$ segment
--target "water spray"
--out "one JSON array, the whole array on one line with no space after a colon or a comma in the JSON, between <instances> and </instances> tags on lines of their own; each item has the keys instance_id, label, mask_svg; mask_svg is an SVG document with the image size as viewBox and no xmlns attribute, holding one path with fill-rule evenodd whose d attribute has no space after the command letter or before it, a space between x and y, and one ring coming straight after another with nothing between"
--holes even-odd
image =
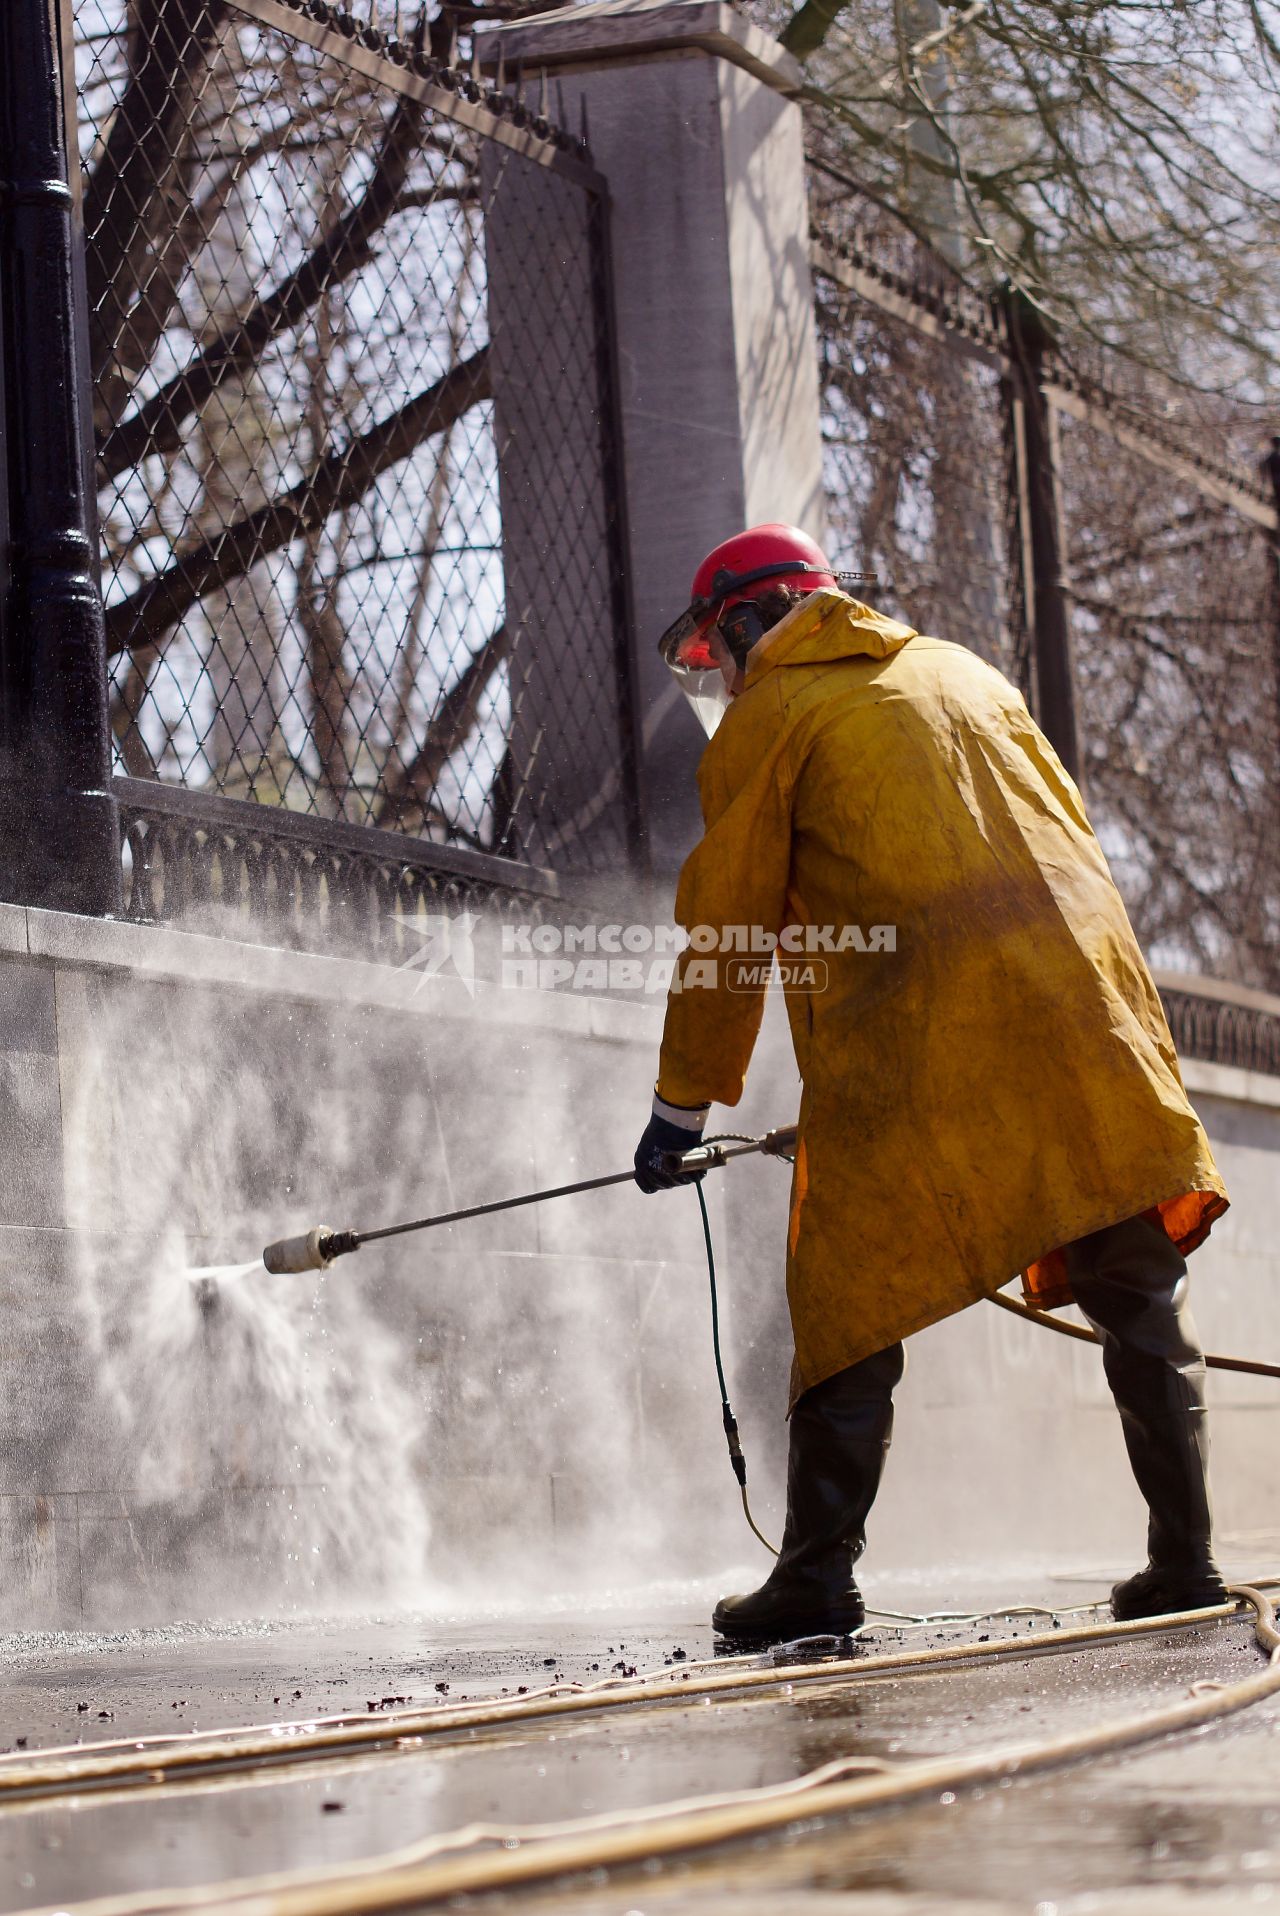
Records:
<instances>
[{"instance_id":1,"label":"water spray","mask_svg":"<svg viewBox=\"0 0 1280 1916\"><path fill-rule=\"evenodd\" d=\"M369 1243L634 1181L633 1169L366 1231L338 1230L324 1224L265 1246L260 1264L245 1268L281 1275L328 1270L336 1260ZM757 1153L791 1161L797 1144L798 1125L775 1129L759 1137L731 1134L710 1137L688 1151L665 1155L664 1168L670 1173L701 1173L724 1166L732 1159ZM712 1339L726 1441L746 1520L758 1540L775 1556L777 1551L757 1527L748 1500L746 1462L726 1385L720 1343L717 1285L709 1215L699 1177L694 1185L699 1204L706 1249L711 1301ZM212 1311L217 1293L208 1272L199 1274L198 1296L203 1310Z\"/></svg>"}]
</instances>

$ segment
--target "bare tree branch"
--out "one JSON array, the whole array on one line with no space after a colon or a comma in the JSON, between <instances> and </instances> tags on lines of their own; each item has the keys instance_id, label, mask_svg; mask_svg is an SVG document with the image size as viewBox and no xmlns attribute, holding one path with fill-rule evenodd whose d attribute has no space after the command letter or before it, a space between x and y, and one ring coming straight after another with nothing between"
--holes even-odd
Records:
<instances>
[{"instance_id":1,"label":"bare tree branch","mask_svg":"<svg viewBox=\"0 0 1280 1916\"><path fill-rule=\"evenodd\" d=\"M277 334L298 322L329 287L361 269L371 257L373 240L397 207L411 160L420 146L425 109L416 101L400 100L390 117L373 174L359 201L345 215L327 221L319 244L292 273L107 437L100 450L99 471L104 482L132 468L150 453L171 451L181 443L184 425L224 380L253 363Z\"/></svg>"},{"instance_id":2,"label":"bare tree branch","mask_svg":"<svg viewBox=\"0 0 1280 1916\"><path fill-rule=\"evenodd\" d=\"M137 0L132 9L129 80L85 192L86 270L89 297L91 361L95 377L100 379L112 361L161 236L172 229L186 196L179 191L190 159L190 136L197 88L228 19L226 0Z\"/></svg>"},{"instance_id":3,"label":"bare tree branch","mask_svg":"<svg viewBox=\"0 0 1280 1916\"><path fill-rule=\"evenodd\" d=\"M510 645L505 625L499 627L472 658L433 716L421 747L409 765L397 768L387 780L385 793L372 822L381 827L394 828L411 808L425 805L449 758L464 744L476 724L480 702L495 671L506 659Z\"/></svg>"},{"instance_id":4,"label":"bare tree branch","mask_svg":"<svg viewBox=\"0 0 1280 1916\"><path fill-rule=\"evenodd\" d=\"M226 589L255 564L320 525L334 512L362 498L379 476L414 450L422 441L446 429L469 408L489 396L487 347L450 371L395 413L343 448L327 454L305 478L277 499L237 520L173 562L165 571L107 610L109 657L140 644L157 644L195 602L210 592Z\"/></svg>"}]
</instances>

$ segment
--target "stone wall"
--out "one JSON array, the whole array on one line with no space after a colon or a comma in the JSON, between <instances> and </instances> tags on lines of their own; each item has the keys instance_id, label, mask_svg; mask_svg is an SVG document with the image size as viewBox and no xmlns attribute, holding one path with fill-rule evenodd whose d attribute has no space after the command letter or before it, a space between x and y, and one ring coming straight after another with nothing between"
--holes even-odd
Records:
<instances>
[{"instance_id":1,"label":"stone wall","mask_svg":"<svg viewBox=\"0 0 1280 1916\"><path fill-rule=\"evenodd\" d=\"M4 1617L12 1625L297 1603L426 1599L489 1572L553 1582L581 1559L591 1575L669 1559L692 1533L734 1535L705 1332L705 1280L696 1205L647 1203L631 1186L363 1250L321 1278L231 1280L204 1313L183 1270L250 1258L266 1239L316 1222L367 1227L626 1166L651 1093L655 1010L460 982L177 932L0 908L0 1017L9 1094L0 1108L0 1348L4 1369L0 1542Z\"/></svg>"},{"instance_id":2,"label":"stone wall","mask_svg":"<svg viewBox=\"0 0 1280 1916\"><path fill-rule=\"evenodd\" d=\"M231 1278L204 1311L184 1269L249 1259L267 1238L317 1222L360 1228L625 1167L648 1101L660 1018L658 1007L478 985L212 938L7 907L0 909L0 1126L0 1602L9 1628L350 1603L469 1603L477 1591L519 1598L758 1567L724 1456L710 1349L700 1225L691 1194L644 1199L629 1185L363 1249L322 1278ZM1140 1517L1095 1355L980 1306L914 1340L894 1455L872 1531L871 1569L924 1572L939 1602L957 1569L1045 1564L1083 1573L1123 1568L1138 1556ZM1189 1062L1186 1075L1218 1147L1236 1205L1195 1261L1197 1311L1208 1343L1222 1349L1280 1355L1280 1267L1270 1225L1280 1141L1280 1084ZM780 1280L786 1171L761 1163L712 1178L731 1377L764 1526L779 1527L788 1343ZM1246 1561L1280 1525L1264 1455L1280 1415L1274 1384L1215 1378L1219 1517ZM794 1115L797 1086L774 1013L735 1128L762 1129Z\"/></svg>"}]
</instances>

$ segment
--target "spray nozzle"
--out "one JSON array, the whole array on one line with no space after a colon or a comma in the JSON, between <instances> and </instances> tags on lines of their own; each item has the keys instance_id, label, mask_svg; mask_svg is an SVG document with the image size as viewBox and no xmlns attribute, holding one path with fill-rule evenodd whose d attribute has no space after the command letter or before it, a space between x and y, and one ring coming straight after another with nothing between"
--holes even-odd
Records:
<instances>
[{"instance_id":1,"label":"spray nozzle","mask_svg":"<svg viewBox=\"0 0 1280 1916\"><path fill-rule=\"evenodd\" d=\"M292 1274L329 1268L336 1258L358 1248L360 1241L359 1235L351 1231L335 1231L329 1227L316 1227L307 1233L274 1242L265 1247L262 1256L263 1265L270 1274Z\"/></svg>"}]
</instances>

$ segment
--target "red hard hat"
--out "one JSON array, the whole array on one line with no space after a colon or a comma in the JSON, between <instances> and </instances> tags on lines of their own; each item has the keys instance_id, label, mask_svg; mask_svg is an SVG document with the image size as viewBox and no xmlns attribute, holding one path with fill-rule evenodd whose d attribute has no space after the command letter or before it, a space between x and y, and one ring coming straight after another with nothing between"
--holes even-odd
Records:
<instances>
[{"instance_id":1,"label":"red hard hat","mask_svg":"<svg viewBox=\"0 0 1280 1916\"><path fill-rule=\"evenodd\" d=\"M716 601L718 608L743 596L739 589L785 578L797 591L806 592L836 585L835 575L819 545L800 529L780 522L753 527L722 542L705 557L694 576L691 597Z\"/></svg>"},{"instance_id":2,"label":"red hard hat","mask_svg":"<svg viewBox=\"0 0 1280 1916\"><path fill-rule=\"evenodd\" d=\"M778 522L753 527L722 542L703 559L694 576L690 606L662 637L659 645L667 664L693 670L716 669L707 634L723 610L772 584L785 583L800 594L837 586L837 577L818 544L799 528Z\"/></svg>"}]
</instances>

